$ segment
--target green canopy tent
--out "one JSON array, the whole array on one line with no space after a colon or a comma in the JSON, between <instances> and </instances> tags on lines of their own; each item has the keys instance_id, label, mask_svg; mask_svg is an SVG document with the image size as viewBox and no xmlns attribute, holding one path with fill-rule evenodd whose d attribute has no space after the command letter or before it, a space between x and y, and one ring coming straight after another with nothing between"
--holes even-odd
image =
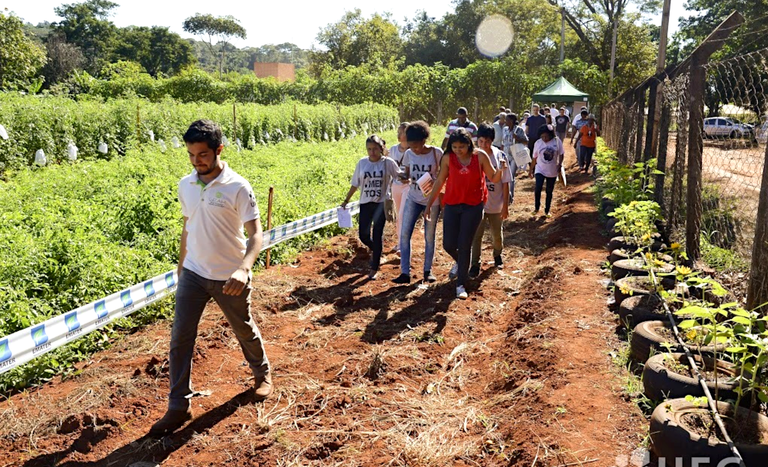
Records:
<instances>
[{"instance_id":1,"label":"green canopy tent","mask_svg":"<svg viewBox=\"0 0 768 467\"><path fill-rule=\"evenodd\" d=\"M575 102L577 101L588 102L588 94L585 93L579 90L565 78L561 76L553 83L541 91L532 96L534 100L544 102Z\"/></svg>"}]
</instances>

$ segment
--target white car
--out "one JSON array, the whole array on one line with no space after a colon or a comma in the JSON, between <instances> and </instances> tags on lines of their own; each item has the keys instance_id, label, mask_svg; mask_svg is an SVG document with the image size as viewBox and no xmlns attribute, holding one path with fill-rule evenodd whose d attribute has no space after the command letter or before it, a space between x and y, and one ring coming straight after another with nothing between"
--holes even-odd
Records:
<instances>
[{"instance_id":1,"label":"white car","mask_svg":"<svg viewBox=\"0 0 768 467\"><path fill-rule=\"evenodd\" d=\"M751 141L755 140L756 135L754 126L749 124L741 123L736 119L729 117L711 117L704 119L704 136L708 138L727 139L747 139Z\"/></svg>"}]
</instances>

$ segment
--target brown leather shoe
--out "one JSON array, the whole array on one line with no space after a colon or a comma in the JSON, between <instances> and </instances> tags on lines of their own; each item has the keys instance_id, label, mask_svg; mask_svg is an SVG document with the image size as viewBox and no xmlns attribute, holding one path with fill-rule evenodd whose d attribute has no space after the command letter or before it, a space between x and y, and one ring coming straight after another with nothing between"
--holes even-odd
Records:
<instances>
[{"instance_id":1,"label":"brown leather shoe","mask_svg":"<svg viewBox=\"0 0 768 467\"><path fill-rule=\"evenodd\" d=\"M191 409L183 410L171 410L169 409L163 417L152 426L148 434L149 436L156 437L164 436L173 432L180 428L188 421L192 418L192 414Z\"/></svg>"},{"instance_id":2,"label":"brown leather shoe","mask_svg":"<svg viewBox=\"0 0 768 467\"><path fill-rule=\"evenodd\" d=\"M255 378L254 387L254 392L255 400L259 401L263 400L271 394L273 390L273 387L271 377L271 372L264 375Z\"/></svg>"}]
</instances>

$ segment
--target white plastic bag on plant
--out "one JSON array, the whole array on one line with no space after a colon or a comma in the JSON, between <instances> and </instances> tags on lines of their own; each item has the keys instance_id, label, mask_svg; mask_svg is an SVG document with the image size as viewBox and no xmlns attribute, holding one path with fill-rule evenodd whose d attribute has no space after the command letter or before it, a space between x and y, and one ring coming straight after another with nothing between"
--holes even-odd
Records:
<instances>
[{"instance_id":1,"label":"white plastic bag on plant","mask_svg":"<svg viewBox=\"0 0 768 467\"><path fill-rule=\"evenodd\" d=\"M235 143L238 150L239 151L241 150L243 146L242 145L242 141L238 138L237 138Z\"/></svg>"},{"instance_id":2,"label":"white plastic bag on plant","mask_svg":"<svg viewBox=\"0 0 768 467\"><path fill-rule=\"evenodd\" d=\"M35 159L34 161L36 165L42 166L46 165L47 161L45 154L43 150L44 149L38 149L35 154Z\"/></svg>"},{"instance_id":3,"label":"white plastic bag on plant","mask_svg":"<svg viewBox=\"0 0 768 467\"><path fill-rule=\"evenodd\" d=\"M5 128L3 125L0 125L0 138L5 139L3 140L8 140L9 137Z\"/></svg>"},{"instance_id":4,"label":"white plastic bag on plant","mask_svg":"<svg viewBox=\"0 0 768 467\"><path fill-rule=\"evenodd\" d=\"M78 149L76 145L72 142L69 142L67 146L67 156L70 161L75 161L77 158L78 153Z\"/></svg>"},{"instance_id":5,"label":"white plastic bag on plant","mask_svg":"<svg viewBox=\"0 0 768 467\"><path fill-rule=\"evenodd\" d=\"M98 148L98 152L99 152L103 154L107 154L108 150L108 145L104 142L103 141L99 143Z\"/></svg>"},{"instance_id":6,"label":"white plastic bag on plant","mask_svg":"<svg viewBox=\"0 0 768 467\"><path fill-rule=\"evenodd\" d=\"M226 136L222 136L222 143L225 147L228 146L229 146L229 141Z\"/></svg>"},{"instance_id":7,"label":"white plastic bag on plant","mask_svg":"<svg viewBox=\"0 0 768 467\"><path fill-rule=\"evenodd\" d=\"M148 136L149 134L150 141L154 142L155 140L155 135L153 131L152 130L148 130Z\"/></svg>"},{"instance_id":8,"label":"white plastic bag on plant","mask_svg":"<svg viewBox=\"0 0 768 467\"><path fill-rule=\"evenodd\" d=\"M160 150L162 153L166 152L167 148L166 144L161 138L158 142L160 149Z\"/></svg>"},{"instance_id":9,"label":"white plastic bag on plant","mask_svg":"<svg viewBox=\"0 0 768 467\"><path fill-rule=\"evenodd\" d=\"M326 141L330 140L329 139L327 132L324 132L323 135L323 139Z\"/></svg>"},{"instance_id":10,"label":"white plastic bag on plant","mask_svg":"<svg viewBox=\"0 0 768 467\"><path fill-rule=\"evenodd\" d=\"M179 148L180 146L180 142L177 136L173 136L171 141L173 148Z\"/></svg>"},{"instance_id":11,"label":"white plastic bag on plant","mask_svg":"<svg viewBox=\"0 0 768 467\"><path fill-rule=\"evenodd\" d=\"M269 141L271 137L269 133L265 131L263 136L265 141Z\"/></svg>"}]
</instances>

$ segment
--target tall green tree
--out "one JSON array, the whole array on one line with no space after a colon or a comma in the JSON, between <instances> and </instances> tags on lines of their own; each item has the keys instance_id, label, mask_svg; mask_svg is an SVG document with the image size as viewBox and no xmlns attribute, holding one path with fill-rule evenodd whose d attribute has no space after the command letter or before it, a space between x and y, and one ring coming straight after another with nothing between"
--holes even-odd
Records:
<instances>
[{"instance_id":1,"label":"tall green tree","mask_svg":"<svg viewBox=\"0 0 768 467\"><path fill-rule=\"evenodd\" d=\"M683 49L681 56L685 57L723 21L734 11L740 12L746 20L745 24L732 32L730 37L724 43L719 56L727 56L755 51L768 47L768 34L765 29L768 12L768 0L687 0L686 9L690 16L680 19L679 31L676 35Z\"/></svg>"},{"instance_id":2,"label":"tall green tree","mask_svg":"<svg viewBox=\"0 0 768 467\"><path fill-rule=\"evenodd\" d=\"M13 90L26 88L46 61L45 51L31 39L25 35L23 22L15 16L0 12L0 90Z\"/></svg>"},{"instance_id":3,"label":"tall green tree","mask_svg":"<svg viewBox=\"0 0 768 467\"><path fill-rule=\"evenodd\" d=\"M322 51L314 51L310 54L311 70L314 74L319 75L324 67L339 69L349 66L356 66L364 64L381 65L386 66L395 61L400 57L403 45L399 27L391 19L389 15L383 15L375 14L369 18L363 18L361 10L357 9L350 12L346 12L339 22L328 25L321 30L316 40L328 50Z\"/></svg>"},{"instance_id":4,"label":"tall green tree","mask_svg":"<svg viewBox=\"0 0 768 467\"><path fill-rule=\"evenodd\" d=\"M622 90L634 85L654 72L658 46L654 43L654 37L658 38L658 30L645 19L646 15L659 13L662 0L548 0L551 5L560 9L564 14L566 25L579 39L571 43L570 58L578 58L588 64L597 66L599 70L609 71L614 24L616 24L618 33L614 90Z\"/></svg>"},{"instance_id":5,"label":"tall green tree","mask_svg":"<svg viewBox=\"0 0 768 467\"><path fill-rule=\"evenodd\" d=\"M219 74L221 77L224 60L224 47L229 39L234 37L245 39L247 35L245 28L241 25L237 19L232 16L218 17L208 14L197 14L186 19L183 24L184 31L199 36L208 37L204 41L207 45L211 53L215 55L218 51L219 59ZM219 50L215 52L213 41L214 38L219 38Z\"/></svg>"},{"instance_id":6,"label":"tall green tree","mask_svg":"<svg viewBox=\"0 0 768 467\"><path fill-rule=\"evenodd\" d=\"M55 13L63 19L55 24L54 30L63 34L67 42L76 45L83 53L86 59L85 69L92 74L97 73L103 65L109 62L114 48L117 28L109 19L111 12L119 4L106 0L87 0L81 3L64 4L54 9Z\"/></svg>"},{"instance_id":7,"label":"tall green tree","mask_svg":"<svg viewBox=\"0 0 768 467\"><path fill-rule=\"evenodd\" d=\"M169 31L167 27L132 27L120 29L119 39L115 49L115 56L120 59L137 62L142 65L147 72L153 76L158 76L159 74L172 75L195 62L192 45L177 34Z\"/></svg>"}]
</instances>

